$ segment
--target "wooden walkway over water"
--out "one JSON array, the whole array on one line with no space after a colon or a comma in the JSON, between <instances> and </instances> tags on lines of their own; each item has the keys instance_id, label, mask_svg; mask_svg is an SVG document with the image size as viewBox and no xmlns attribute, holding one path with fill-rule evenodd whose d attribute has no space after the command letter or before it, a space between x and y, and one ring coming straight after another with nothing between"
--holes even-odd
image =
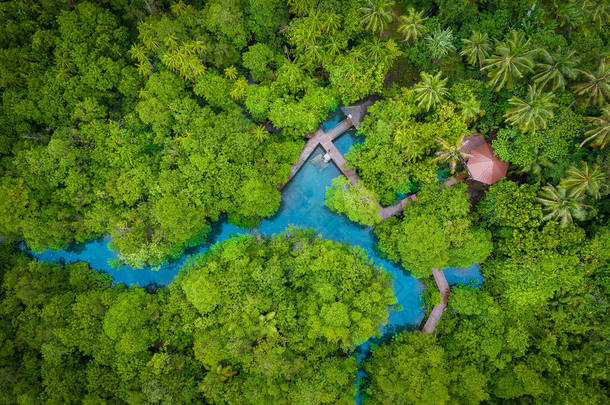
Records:
<instances>
[{"instance_id":1,"label":"wooden walkway over water","mask_svg":"<svg viewBox=\"0 0 610 405\"><path fill-rule=\"evenodd\" d=\"M450 292L450 288L443 271L433 268L432 270L434 278L442 298L440 303L434 306L421 332L428 334L433 333L443 313L446 309L448 303Z\"/></svg>"},{"instance_id":2,"label":"wooden walkway over water","mask_svg":"<svg viewBox=\"0 0 610 405\"><path fill-rule=\"evenodd\" d=\"M326 132L320 128L312 135L308 136L308 141L301 152L297 162L291 167L291 174L287 181L280 188L280 190L293 178L317 147L321 146L329 155L341 172L349 179L351 184L355 185L361 183L361 179L353 169L347 167L347 163L343 155L334 145L334 141L352 127L358 125L359 121L363 118L367 107L371 105L369 101L358 107L344 107L348 111L365 111L354 117L345 119L335 126L330 131ZM396 204L384 207L377 203L379 207L379 216L384 220L400 213L408 203L412 202L417 200L417 195L414 194L403 199ZM468 175L464 174L450 178L444 183L444 187L449 187L455 184Z\"/></svg>"},{"instance_id":3,"label":"wooden walkway over water","mask_svg":"<svg viewBox=\"0 0 610 405\"><path fill-rule=\"evenodd\" d=\"M351 118L347 118L326 133L321 127L310 136L297 161L291 168L291 174L287 181L281 186L280 190L294 177L317 147L321 146L331 158L342 173L355 185L362 181L353 169L349 168L343 155L332 142L352 127L356 127L365 115L367 107L373 103L367 101L359 106L345 107L343 110L355 112ZM432 270L435 281L441 295L441 303L437 304L432 310L422 329L422 333L433 333L443 313L447 308L450 292L450 288L444 274L441 270L434 268ZM380 216L384 220L400 213L407 204L417 200L417 195L413 194L390 206L383 207L378 203ZM445 181L441 187L450 187L467 177L466 173L454 176Z\"/></svg>"}]
</instances>

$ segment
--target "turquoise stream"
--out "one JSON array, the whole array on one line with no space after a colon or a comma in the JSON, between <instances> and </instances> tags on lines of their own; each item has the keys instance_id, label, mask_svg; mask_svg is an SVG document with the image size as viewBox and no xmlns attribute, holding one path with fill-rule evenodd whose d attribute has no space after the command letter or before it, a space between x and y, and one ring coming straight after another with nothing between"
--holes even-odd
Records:
<instances>
[{"instance_id":1,"label":"turquoise stream","mask_svg":"<svg viewBox=\"0 0 610 405\"><path fill-rule=\"evenodd\" d=\"M421 283L402 269L398 264L383 258L375 248L375 238L372 228L359 225L350 221L344 216L335 214L324 205L326 187L330 185L333 179L342 174L333 163L323 163L323 151L318 147L288 185L283 189L281 206L276 215L264 221L255 229L250 231L239 228L224 221L215 224L206 244L200 246L172 262L152 268L136 269L125 266L116 268L110 265L108 260L116 258L115 253L107 246L110 238L106 237L64 250L48 250L41 253L30 253L37 258L44 261L71 262L81 261L88 262L92 268L110 273L115 281L136 286L145 286L150 284L167 285L174 279L184 262L193 256L208 249L211 244L225 240L233 235L254 232L269 235L281 233L292 225L313 228L325 238L343 242L360 247L365 250L371 260L394 277L393 286L401 310L390 310L388 323L382 328L382 333L386 338L399 330L417 328L423 320L425 309L420 297L423 287ZM465 269L445 269L445 273L450 284L482 280L478 266L474 265ZM346 153L353 144L362 140L349 130L335 142L341 152ZM373 338L356 349L357 359L362 360L368 351L369 343L377 342L379 338ZM341 114L332 114L329 120L323 124L323 128L328 129L342 120ZM364 374L360 371L358 381Z\"/></svg>"}]
</instances>

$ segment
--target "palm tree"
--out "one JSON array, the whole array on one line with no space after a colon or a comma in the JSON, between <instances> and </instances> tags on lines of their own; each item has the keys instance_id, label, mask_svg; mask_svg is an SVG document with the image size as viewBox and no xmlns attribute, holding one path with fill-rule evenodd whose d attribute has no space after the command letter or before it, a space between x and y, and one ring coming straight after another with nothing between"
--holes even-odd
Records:
<instances>
[{"instance_id":1,"label":"palm tree","mask_svg":"<svg viewBox=\"0 0 610 405\"><path fill-rule=\"evenodd\" d=\"M462 56L466 56L468 63L473 65L477 63L479 64L479 68L482 68L484 60L488 57L491 46L489 42L487 33L482 33L477 31L473 31L469 39L462 39L463 45L461 53Z\"/></svg>"},{"instance_id":2,"label":"palm tree","mask_svg":"<svg viewBox=\"0 0 610 405\"><path fill-rule=\"evenodd\" d=\"M585 0L582 4L582 8L587 12L592 20L598 24L600 28L610 23L610 3L606 0Z\"/></svg>"},{"instance_id":3,"label":"palm tree","mask_svg":"<svg viewBox=\"0 0 610 405\"><path fill-rule=\"evenodd\" d=\"M573 79L577 77L578 73L576 66L579 62L579 58L575 56L576 51L570 51L563 54L560 48L555 54L551 55L548 51L544 50L539 51L543 61L535 64L537 73L533 77L534 82L540 85L544 88L550 84L550 90L564 89L566 84L566 78Z\"/></svg>"},{"instance_id":4,"label":"palm tree","mask_svg":"<svg viewBox=\"0 0 610 405\"><path fill-rule=\"evenodd\" d=\"M610 106L605 106L602 110L602 115L599 117L586 117L586 119L593 127L584 133L587 137L580 145L581 148L587 141L594 140L591 144L593 146L598 146L602 149L604 149L606 145L610 140Z\"/></svg>"},{"instance_id":5,"label":"palm tree","mask_svg":"<svg viewBox=\"0 0 610 405\"><path fill-rule=\"evenodd\" d=\"M398 32L404 35L405 37L404 41L408 41L411 40L416 41L419 36L426 32L427 28L423 24L428 17L423 17L423 11L417 11L413 8L409 8L407 15L400 16L401 25L398 28Z\"/></svg>"},{"instance_id":6,"label":"palm tree","mask_svg":"<svg viewBox=\"0 0 610 405\"><path fill-rule=\"evenodd\" d=\"M243 77L239 77L233 84L229 94L232 99L237 100L243 99L246 95L248 84L247 80Z\"/></svg>"},{"instance_id":7,"label":"palm tree","mask_svg":"<svg viewBox=\"0 0 610 405\"><path fill-rule=\"evenodd\" d=\"M598 165L596 164L589 166L587 162L583 162L582 168L576 168L575 166L571 166L566 172L567 177L562 180L561 186L568 190L571 197L578 199L582 199L586 195L592 196L593 198L598 199L601 197L601 190L605 187L605 183L607 176L600 170Z\"/></svg>"},{"instance_id":8,"label":"palm tree","mask_svg":"<svg viewBox=\"0 0 610 405\"><path fill-rule=\"evenodd\" d=\"M426 37L426 43L431 54L437 61L451 52L456 50L454 43L454 36L452 30L448 28L444 30L437 28L432 34Z\"/></svg>"},{"instance_id":9,"label":"palm tree","mask_svg":"<svg viewBox=\"0 0 610 405\"><path fill-rule=\"evenodd\" d=\"M365 51L368 58L374 60L375 64L380 64L387 65L393 61L395 55L400 54L397 44L391 39L383 42L380 38L374 37L370 42L366 43L365 47Z\"/></svg>"},{"instance_id":10,"label":"palm tree","mask_svg":"<svg viewBox=\"0 0 610 405\"><path fill-rule=\"evenodd\" d=\"M528 93L525 100L515 96L511 97L508 101L513 107L508 109L504 116L511 125L518 125L521 131L534 133L538 129L542 129L546 127L548 121L554 116L553 109L558 105L552 102L554 95L550 93L543 93L542 90L530 85L528 88Z\"/></svg>"},{"instance_id":11,"label":"palm tree","mask_svg":"<svg viewBox=\"0 0 610 405\"><path fill-rule=\"evenodd\" d=\"M451 169L451 174L454 174L456 167L458 163L464 163L466 159L470 157L471 155L467 153L460 151L466 144L465 134L453 145L441 138L437 138L436 140L440 145L442 150L436 152L437 157L433 160L438 161L449 161L450 171Z\"/></svg>"},{"instance_id":12,"label":"palm tree","mask_svg":"<svg viewBox=\"0 0 610 405\"><path fill-rule=\"evenodd\" d=\"M460 106L462 110L461 115L465 122L467 123L477 118L485 113L480 107L480 102L473 96L471 96L470 99L463 101L459 102Z\"/></svg>"},{"instance_id":13,"label":"palm tree","mask_svg":"<svg viewBox=\"0 0 610 405\"><path fill-rule=\"evenodd\" d=\"M489 70L488 75L492 80L491 84L495 86L498 91L503 87L512 88L515 78L521 78L526 71L532 72L534 64L532 57L534 51L530 47L530 41L525 39L525 35L513 30L510 32L509 37L505 42L499 42L496 48L496 54L489 58L484 60L484 70Z\"/></svg>"},{"instance_id":14,"label":"palm tree","mask_svg":"<svg viewBox=\"0 0 610 405\"><path fill-rule=\"evenodd\" d=\"M593 104L603 105L606 101L606 98L610 97L610 69L608 69L607 62L603 57L596 72L591 72L587 70L578 70L586 77L586 81L580 83L574 86L575 91L577 95L584 97L586 105Z\"/></svg>"},{"instance_id":15,"label":"palm tree","mask_svg":"<svg viewBox=\"0 0 610 405\"><path fill-rule=\"evenodd\" d=\"M269 136L269 132L267 131L266 131L265 127L261 125L258 125L253 128L252 133L254 138L256 142L261 143L266 140Z\"/></svg>"},{"instance_id":16,"label":"palm tree","mask_svg":"<svg viewBox=\"0 0 610 405\"><path fill-rule=\"evenodd\" d=\"M435 76L423 71L420 74L422 80L417 84L415 85L414 89L417 94L416 99L420 107L424 106L427 111L432 107L443 101L448 92L446 85L448 78L442 78L442 73L440 70Z\"/></svg>"},{"instance_id":17,"label":"palm tree","mask_svg":"<svg viewBox=\"0 0 610 405\"><path fill-rule=\"evenodd\" d=\"M394 0L368 0L367 6L360 8L360 12L364 14L362 21L366 28L374 33L378 33L381 36L383 32L389 23L392 22L393 18L392 8L395 4Z\"/></svg>"},{"instance_id":18,"label":"palm tree","mask_svg":"<svg viewBox=\"0 0 610 405\"><path fill-rule=\"evenodd\" d=\"M539 195L538 201L543 204L543 210L549 213L542 219L547 220L555 218L559 218L562 228L573 222L573 218L584 220L586 217L586 210L587 206L572 196L569 196L565 188L561 187L557 189L552 185L548 185L543 188Z\"/></svg>"},{"instance_id":19,"label":"palm tree","mask_svg":"<svg viewBox=\"0 0 610 405\"><path fill-rule=\"evenodd\" d=\"M227 79L232 80L236 80L237 78L237 69L233 66L231 65L224 69L224 74Z\"/></svg>"},{"instance_id":20,"label":"palm tree","mask_svg":"<svg viewBox=\"0 0 610 405\"><path fill-rule=\"evenodd\" d=\"M297 15L302 15L306 12L314 7L314 2L311 0L288 0L287 2L290 7L291 12Z\"/></svg>"}]
</instances>

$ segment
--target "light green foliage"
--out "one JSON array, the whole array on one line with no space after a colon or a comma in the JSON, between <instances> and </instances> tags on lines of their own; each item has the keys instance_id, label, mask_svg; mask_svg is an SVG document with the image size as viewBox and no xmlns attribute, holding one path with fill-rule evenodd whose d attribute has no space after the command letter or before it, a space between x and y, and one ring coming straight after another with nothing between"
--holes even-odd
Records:
<instances>
[{"instance_id":1,"label":"light green foliage","mask_svg":"<svg viewBox=\"0 0 610 405\"><path fill-rule=\"evenodd\" d=\"M120 353L130 354L134 354L145 351L155 343L155 339L157 335L153 321L158 315L154 314L155 310L152 297L141 289L138 289L131 292L123 294L119 300L109 307L104 318L103 325L103 331L116 345L116 351Z\"/></svg>"},{"instance_id":2,"label":"light green foliage","mask_svg":"<svg viewBox=\"0 0 610 405\"><path fill-rule=\"evenodd\" d=\"M346 214L350 220L369 226L375 225L381 221L379 214L380 207L377 196L360 184L352 185L349 180L342 176L340 176L334 179L331 186L327 187L325 201L326 206L336 212Z\"/></svg>"},{"instance_id":3,"label":"light green foliage","mask_svg":"<svg viewBox=\"0 0 610 405\"><path fill-rule=\"evenodd\" d=\"M531 49L530 43L521 32L512 30L506 40L497 44L494 55L484 60L484 70L489 70L488 75L493 81L489 82L499 90L505 86L510 89L512 88L515 80L523 77L525 73L532 72L534 67L533 56L534 50Z\"/></svg>"},{"instance_id":4,"label":"light green foliage","mask_svg":"<svg viewBox=\"0 0 610 405\"><path fill-rule=\"evenodd\" d=\"M448 161L450 169L451 174L455 173L457 164L463 164L470 155L466 153L462 152L462 150L466 144L465 138L463 135L455 144L451 144L441 138L437 138L436 140L440 147L440 150L436 152L437 158L436 156L435 160L440 161Z\"/></svg>"},{"instance_id":5,"label":"light green foliage","mask_svg":"<svg viewBox=\"0 0 610 405\"><path fill-rule=\"evenodd\" d=\"M395 4L394 0L368 0L367 6L359 8L363 16L362 22L366 29L378 34L381 35L387 26L393 19L393 13L392 8Z\"/></svg>"},{"instance_id":6,"label":"light green foliage","mask_svg":"<svg viewBox=\"0 0 610 405\"><path fill-rule=\"evenodd\" d=\"M542 208L537 199L538 187L526 184L519 184L513 181L506 180L503 180L491 186L489 190L477 206L477 210L481 217L481 222L499 236L510 236L512 229L530 229L538 227L541 223L542 213Z\"/></svg>"},{"instance_id":7,"label":"light green foliage","mask_svg":"<svg viewBox=\"0 0 610 405\"><path fill-rule=\"evenodd\" d=\"M57 403L157 402L166 403L238 403L247 398L249 403L265 404L281 402L302 403L313 396L317 404L351 404L355 393L356 360L347 353L379 331L380 325L387 321L388 307L395 303L389 275L369 262L362 250L315 237L311 231L294 230L269 240L253 237L236 238L217 246L189 267L170 288L147 292L141 288L111 285L110 277L90 270L84 262L62 266L32 261L0 244L0 317L2 350L0 356L4 378L0 380L0 401L11 404L28 397L34 401L41 398Z\"/></svg>"},{"instance_id":8,"label":"light green foliage","mask_svg":"<svg viewBox=\"0 0 610 405\"><path fill-rule=\"evenodd\" d=\"M444 30L438 28L425 38L428 49L433 58L438 60L446 56L451 52L455 52L456 48L454 44L454 36L452 30L448 28Z\"/></svg>"},{"instance_id":9,"label":"light green foliage","mask_svg":"<svg viewBox=\"0 0 610 405\"><path fill-rule=\"evenodd\" d=\"M558 219L563 227L565 227L572 223L574 219L582 220L586 219L587 215L586 206L577 195L570 193L563 187L556 188L552 185L548 185L543 187L539 195L539 200L542 204L546 215L543 219L547 220L554 219Z\"/></svg>"},{"instance_id":10,"label":"light green foliage","mask_svg":"<svg viewBox=\"0 0 610 405\"><path fill-rule=\"evenodd\" d=\"M466 122L476 121L479 117L485 114L485 111L481 109L481 105L479 101L473 96L470 99L464 100L459 103L461 108L461 114L463 118Z\"/></svg>"},{"instance_id":11,"label":"light green foliage","mask_svg":"<svg viewBox=\"0 0 610 405\"><path fill-rule=\"evenodd\" d=\"M564 89L568 79L575 79L578 74L576 67L579 62L579 58L575 55L576 51L563 52L560 48L556 53L550 54L546 49L540 51L542 61L535 65L537 73L533 76L533 80L543 88L548 86L550 91L554 91L558 89Z\"/></svg>"},{"instance_id":12,"label":"light green foliage","mask_svg":"<svg viewBox=\"0 0 610 405\"><path fill-rule=\"evenodd\" d=\"M549 121L554 115L553 108L558 106L552 102L554 95L550 93L543 92L541 88L537 88L534 84L534 86L528 86L528 92L525 99L514 96L509 99L510 108L506 112L505 116L511 125L517 125L523 133L529 132L534 133L539 129L545 129Z\"/></svg>"},{"instance_id":13,"label":"light green foliage","mask_svg":"<svg viewBox=\"0 0 610 405\"><path fill-rule=\"evenodd\" d=\"M415 41L423 34L427 31L427 27L423 23L428 19L425 17L423 17L424 11L417 11L413 8L409 8L406 15L401 15L400 20L401 24L398 28L398 32L402 34L405 38L404 39L406 42L411 40Z\"/></svg>"},{"instance_id":14,"label":"light green foliage","mask_svg":"<svg viewBox=\"0 0 610 405\"><path fill-rule=\"evenodd\" d=\"M603 150L610 140L610 107L603 107L601 117L588 117L584 118L590 123L591 128L584 133L588 137L580 144L581 148L586 142L592 141L590 145L599 147Z\"/></svg>"},{"instance_id":15,"label":"light green foliage","mask_svg":"<svg viewBox=\"0 0 610 405\"><path fill-rule=\"evenodd\" d=\"M478 64L481 69L483 65L483 62L489 55L491 48L487 33L482 33L478 31L473 31L468 39L462 39L463 45L461 53L462 56L466 56L468 63L473 65Z\"/></svg>"},{"instance_id":16,"label":"light green foliage","mask_svg":"<svg viewBox=\"0 0 610 405\"><path fill-rule=\"evenodd\" d=\"M442 78L442 72L438 71L434 76L430 74L422 71L420 74L422 79L419 83L415 85L414 89L417 94L417 99L419 107L424 107L428 111L430 108L442 103L448 93L446 85L448 78Z\"/></svg>"},{"instance_id":17,"label":"light green foliage","mask_svg":"<svg viewBox=\"0 0 610 405\"><path fill-rule=\"evenodd\" d=\"M436 139L440 137L453 144L468 131L466 124L450 103L439 108L424 120L419 119L423 110L416 103L416 93L412 90L402 89L393 98L380 101L370 108L369 113L359 127L359 131L366 136L364 144L353 148L346 156L350 166L357 168L365 186L380 196L380 201L384 206L394 203L394 192L412 181L417 181L426 184L435 184L437 180L436 169L437 165L433 156L438 147Z\"/></svg>"},{"instance_id":18,"label":"light green foliage","mask_svg":"<svg viewBox=\"0 0 610 405\"><path fill-rule=\"evenodd\" d=\"M368 262L362 251L338 243L319 239L310 232L294 230L268 240L247 236L225 242L191 264L178 281L188 303L194 305L200 317L195 324L195 356L208 371L203 383L203 394L208 400L232 403L246 398L253 403L299 402L312 391L319 396L317 403L350 403L353 399L353 380L356 371L354 358L341 355L379 331L379 324L387 321L387 306L395 303L388 275Z\"/></svg>"},{"instance_id":19,"label":"light green foliage","mask_svg":"<svg viewBox=\"0 0 610 405\"><path fill-rule=\"evenodd\" d=\"M249 47L247 52L242 55L243 66L250 70L252 77L255 81L262 81L269 78L273 71L278 66L275 66L278 60L281 60L270 47L262 43L258 43Z\"/></svg>"},{"instance_id":20,"label":"light green foliage","mask_svg":"<svg viewBox=\"0 0 610 405\"><path fill-rule=\"evenodd\" d=\"M574 113L571 109L564 107L559 107L551 120L546 124L548 128L527 134L520 132L517 128L500 130L497 137L492 143L496 155L502 159L523 168L530 168L543 158L556 162L569 157L575 149L574 140L583 135L585 128L585 123L583 117Z\"/></svg>"},{"instance_id":21,"label":"light green foliage","mask_svg":"<svg viewBox=\"0 0 610 405\"><path fill-rule=\"evenodd\" d=\"M369 95L380 91L382 87L386 74L392 65L395 59L400 55L400 51L394 41L390 40L382 42L382 47L370 58L364 58L367 51L365 47L354 48L348 52L339 55L324 67L330 74L330 83L336 88L341 99L344 104L350 104L363 98ZM375 60L376 56L380 61Z\"/></svg>"},{"instance_id":22,"label":"light green foliage","mask_svg":"<svg viewBox=\"0 0 610 405\"><path fill-rule=\"evenodd\" d=\"M568 290L582 286L585 274L590 271L591 267L587 265L589 253L583 230L573 226L563 227L555 222L548 222L541 231L534 229L515 232L512 238L503 240L499 250L509 256L503 260L494 260L489 265L489 273L501 286L504 295L512 305L519 307L535 307L545 304L558 290Z\"/></svg>"},{"instance_id":23,"label":"light green foliage","mask_svg":"<svg viewBox=\"0 0 610 405\"><path fill-rule=\"evenodd\" d=\"M449 388L451 371L448 366L443 349L436 344L434 335L425 335L420 332L404 332L393 337L391 341L374 349L370 357L366 361L364 368L370 379L365 390L365 404L387 404L394 403L417 404L445 404L449 402Z\"/></svg>"},{"instance_id":24,"label":"light green foliage","mask_svg":"<svg viewBox=\"0 0 610 405\"><path fill-rule=\"evenodd\" d=\"M271 43L279 40L277 36L280 26L288 20L288 10L285 2L272 0L248 0L246 8L249 19L248 21L250 30L254 33L255 39L260 43Z\"/></svg>"},{"instance_id":25,"label":"light green foliage","mask_svg":"<svg viewBox=\"0 0 610 405\"><path fill-rule=\"evenodd\" d=\"M492 251L491 235L474 225L476 219L470 211L470 206L465 184L459 184L452 187L439 190L422 190L418 195L418 200L405 206L402 220L392 219L381 223L375 230L379 238L379 247L394 260L399 261L416 277L430 276L432 268L442 268L448 266L462 267L474 262L482 262Z\"/></svg>"},{"instance_id":26,"label":"light green foliage","mask_svg":"<svg viewBox=\"0 0 610 405\"><path fill-rule=\"evenodd\" d=\"M587 162L582 162L580 169L572 165L566 172L566 177L562 180L561 185L569 191L570 195L578 199L582 198L587 195L597 199L601 198L602 193L606 194L608 187L608 175L602 172L598 165L594 164L590 166Z\"/></svg>"},{"instance_id":27,"label":"light green foliage","mask_svg":"<svg viewBox=\"0 0 610 405\"><path fill-rule=\"evenodd\" d=\"M2 185L1 205L8 203L19 217L6 216L2 227L7 237L25 239L29 247L38 250L64 247L70 242L87 240L106 233L112 235L112 244L124 262L137 267L179 256L185 248L202 242L211 222L224 213L253 222L259 217L272 215L279 206L280 195L276 188L284 182L302 144L285 137L270 137L263 142L251 133L254 127L232 98L239 100L248 90L241 77L236 80L243 88L240 95L234 92L235 84L219 72L231 64L234 78L243 67L236 68L233 56L240 45L239 32L244 16L239 3L227 4L222 18L234 24L229 35L219 23L196 24L221 11L219 2L210 2L204 11L179 2L166 14L154 13L137 24L138 40L129 47L126 29L111 12L88 3L78 4L72 11L61 11L55 30L51 31L55 47L49 50L52 65L40 67L47 79L32 82L31 94L45 115L36 114L12 101L13 107L27 115L13 114L15 121L27 116L25 132L28 139L7 162ZM333 92L314 86L308 93L300 96L299 113L288 125L297 127L299 135L316 127L336 101ZM261 103L252 118L263 120L267 118L266 104ZM139 67L126 66L128 55ZM42 84L49 99L41 99ZM206 26L218 35L209 36Z\"/></svg>"}]
</instances>

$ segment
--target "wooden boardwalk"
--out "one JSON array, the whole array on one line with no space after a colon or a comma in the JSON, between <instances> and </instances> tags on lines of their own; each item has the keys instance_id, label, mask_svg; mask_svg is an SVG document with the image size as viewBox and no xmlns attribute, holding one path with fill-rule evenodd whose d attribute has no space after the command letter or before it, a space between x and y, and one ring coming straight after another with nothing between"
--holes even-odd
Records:
<instances>
[{"instance_id":1,"label":"wooden boardwalk","mask_svg":"<svg viewBox=\"0 0 610 405\"><path fill-rule=\"evenodd\" d=\"M328 132L323 131L320 127L314 134L307 135L309 139L302 151L297 161L291 168L291 175L287 180L280 188L280 190L294 177L317 147L321 146L329 155L341 172L344 175L349 179L351 184L356 184L362 181L355 171L347 167L346 161L343 155L332 142L353 126L357 126L366 111L362 110L365 112L355 117L345 119ZM432 310L421 331L428 334L433 333L444 311L446 310L450 293L450 288L443 272L433 267L432 272L441 296L441 303L437 304ZM391 217L401 212L407 204L417 200L417 195L414 194L403 199L396 204L386 207L382 207L378 202L379 210L379 214L383 220ZM445 181L441 187L450 187L467 177L466 173L460 175L454 176Z\"/></svg>"},{"instance_id":2,"label":"wooden boardwalk","mask_svg":"<svg viewBox=\"0 0 610 405\"><path fill-rule=\"evenodd\" d=\"M432 269L434 278L442 298L441 303L437 304L433 309L430 314L421 332L428 334L433 333L443 313L446 309L448 303L450 292L450 288L443 272L435 268Z\"/></svg>"},{"instance_id":3,"label":"wooden boardwalk","mask_svg":"<svg viewBox=\"0 0 610 405\"><path fill-rule=\"evenodd\" d=\"M328 137L331 141L333 141L352 127L354 124L351 119L347 118L346 119L342 121L334 127L328 132L326 133Z\"/></svg>"},{"instance_id":4,"label":"wooden boardwalk","mask_svg":"<svg viewBox=\"0 0 610 405\"><path fill-rule=\"evenodd\" d=\"M280 192L284 188L287 183L292 179L301 168L320 143L321 138L326 134L322 129L318 129L311 138L310 137L305 146L302 150L296 163L292 165L291 169L291 173L289 177L284 184L279 187Z\"/></svg>"},{"instance_id":5,"label":"wooden boardwalk","mask_svg":"<svg viewBox=\"0 0 610 405\"><path fill-rule=\"evenodd\" d=\"M347 118L335 126L330 131L326 132L320 128L312 135L306 136L309 138L297 161L291 168L291 173L287 181L279 188L280 192L286 184L294 177L317 147L320 146L326 151L339 169L350 181L354 185L361 182L361 180L355 171L347 167L345 158L332 142L352 127L357 125L364 115L359 113L356 117ZM402 211L407 204L417 200L417 195L415 194L403 199L396 204L386 207L382 207L378 202L379 210L379 216L384 220L396 215ZM468 175L464 174L450 178L444 183L443 187L449 187L457 183ZM364 104L366 108L372 103L369 101ZM361 108L357 104L353 108ZM345 107L348 109L353 107Z\"/></svg>"}]
</instances>

